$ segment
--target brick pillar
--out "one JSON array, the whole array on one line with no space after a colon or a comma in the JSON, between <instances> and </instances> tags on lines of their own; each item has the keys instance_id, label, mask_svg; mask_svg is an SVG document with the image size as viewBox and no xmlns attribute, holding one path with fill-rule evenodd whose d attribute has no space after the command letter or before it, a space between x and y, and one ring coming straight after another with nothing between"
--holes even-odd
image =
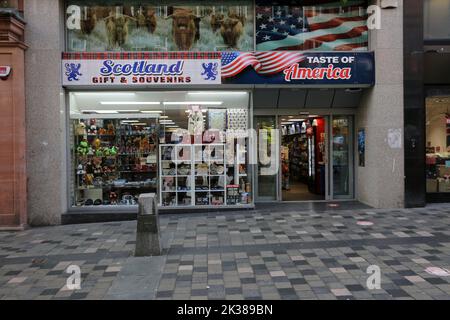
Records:
<instances>
[{"instance_id":1,"label":"brick pillar","mask_svg":"<svg viewBox=\"0 0 450 320\"><path fill-rule=\"evenodd\" d=\"M22 229L26 226L27 222L26 157L25 124L24 52L26 48L24 42L24 31L25 23L16 10L0 9L0 66L7 66L11 68L11 72L8 78L0 80L0 230L9 229Z\"/></svg>"}]
</instances>

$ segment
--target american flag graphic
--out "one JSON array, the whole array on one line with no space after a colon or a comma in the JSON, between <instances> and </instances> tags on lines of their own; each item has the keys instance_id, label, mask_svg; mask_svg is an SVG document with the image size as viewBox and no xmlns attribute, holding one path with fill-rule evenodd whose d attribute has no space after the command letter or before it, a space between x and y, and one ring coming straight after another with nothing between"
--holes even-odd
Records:
<instances>
[{"instance_id":1,"label":"american flag graphic","mask_svg":"<svg viewBox=\"0 0 450 320\"><path fill-rule=\"evenodd\" d=\"M296 5L286 6L262 5L262 2L256 5L256 38L257 50L261 51L280 50L304 50L337 51L365 50L368 46L367 9L367 1L349 0L344 2L320 0L314 5L306 6Z\"/></svg>"},{"instance_id":2,"label":"american flag graphic","mask_svg":"<svg viewBox=\"0 0 450 320\"><path fill-rule=\"evenodd\" d=\"M296 63L302 62L305 58L301 52L287 51L281 51L277 52L273 51L267 52L222 52L222 68L221 72L222 78L229 78L237 75L246 68L250 66L258 73L264 75L269 75L278 73Z\"/></svg>"}]
</instances>

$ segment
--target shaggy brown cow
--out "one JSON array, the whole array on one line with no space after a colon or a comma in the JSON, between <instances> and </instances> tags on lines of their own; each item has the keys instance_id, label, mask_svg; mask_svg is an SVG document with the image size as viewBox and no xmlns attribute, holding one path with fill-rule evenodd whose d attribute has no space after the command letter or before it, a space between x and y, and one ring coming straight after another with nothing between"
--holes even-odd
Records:
<instances>
[{"instance_id":1,"label":"shaggy brown cow","mask_svg":"<svg viewBox=\"0 0 450 320\"><path fill-rule=\"evenodd\" d=\"M119 15L115 16L111 16L106 18L106 26L108 34L108 47L110 50L116 47L116 46L121 47L127 42L129 29L128 30L129 21L133 18L123 15Z\"/></svg>"},{"instance_id":2,"label":"shaggy brown cow","mask_svg":"<svg viewBox=\"0 0 450 320\"><path fill-rule=\"evenodd\" d=\"M90 8L86 8L86 11L84 15L82 13L82 18L80 21L81 30L83 34L90 35L96 26L98 19L97 21L97 16L96 11L94 7Z\"/></svg>"},{"instance_id":3,"label":"shaggy brown cow","mask_svg":"<svg viewBox=\"0 0 450 320\"><path fill-rule=\"evenodd\" d=\"M173 13L166 18L167 19L172 18L172 34L174 41L177 46L179 50L187 51L191 49L195 42L199 39L200 35L199 29L199 25L201 18L194 15L190 9L180 8L173 9Z\"/></svg>"},{"instance_id":4,"label":"shaggy brown cow","mask_svg":"<svg viewBox=\"0 0 450 320\"><path fill-rule=\"evenodd\" d=\"M222 22L221 27L221 34L224 41L224 42L228 47L237 49L237 44L240 38L243 34L244 30L242 22L238 19L234 18L230 18L228 17Z\"/></svg>"},{"instance_id":5,"label":"shaggy brown cow","mask_svg":"<svg viewBox=\"0 0 450 320\"><path fill-rule=\"evenodd\" d=\"M219 29L220 29L222 21L223 21L224 17L224 15L222 14L213 14L211 17L211 27L213 31L214 32L215 32Z\"/></svg>"},{"instance_id":6,"label":"shaggy brown cow","mask_svg":"<svg viewBox=\"0 0 450 320\"><path fill-rule=\"evenodd\" d=\"M238 14L238 13L233 10L230 10L228 14L228 17L231 18L237 19L241 21L241 22L244 27L246 21L246 17L243 15Z\"/></svg>"},{"instance_id":7,"label":"shaggy brown cow","mask_svg":"<svg viewBox=\"0 0 450 320\"><path fill-rule=\"evenodd\" d=\"M138 13L137 18L137 23L140 28L146 28L150 33L154 33L156 29L157 25L157 21L155 15L155 10L151 9L147 9L145 14L141 11Z\"/></svg>"}]
</instances>

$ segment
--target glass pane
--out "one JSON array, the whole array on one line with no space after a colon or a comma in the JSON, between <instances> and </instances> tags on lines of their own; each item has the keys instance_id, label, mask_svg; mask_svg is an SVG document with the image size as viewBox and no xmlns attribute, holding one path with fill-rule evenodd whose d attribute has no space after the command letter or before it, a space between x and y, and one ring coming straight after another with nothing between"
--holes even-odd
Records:
<instances>
[{"instance_id":1,"label":"glass pane","mask_svg":"<svg viewBox=\"0 0 450 320\"><path fill-rule=\"evenodd\" d=\"M442 97L429 97L426 101L426 165L426 189L427 193L450 193L450 97L440 96Z\"/></svg>"},{"instance_id":2,"label":"glass pane","mask_svg":"<svg viewBox=\"0 0 450 320\"><path fill-rule=\"evenodd\" d=\"M260 51L279 50L296 50L339 51L368 50L368 36L366 3L354 0L338 1L310 1L290 1L285 1L287 5L273 5L273 1L256 0L256 49ZM336 20L340 25L334 25Z\"/></svg>"},{"instance_id":3,"label":"glass pane","mask_svg":"<svg viewBox=\"0 0 450 320\"><path fill-rule=\"evenodd\" d=\"M174 1L138 0L131 1L95 0L71 0L67 2L66 19L67 41L67 51L86 52L121 51L225 51L229 50L252 51L254 47L254 39L253 2L249 0L239 0L222 2L218 5L212 1Z\"/></svg>"},{"instance_id":4,"label":"glass pane","mask_svg":"<svg viewBox=\"0 0 450 320\"><path fill-rule=\"evenodd\" d=\"M177 91L163 92L78 92L69 94L70 105L72 168L71 183L72 205L80 207L107 205L136 205L139 194L160 191L160 205L164 207L246 205L253 205L252 176L248 148L248 108L239 106L248 106L249 93L242 91L190 91Z\"/></svg>"},{"instance_id":5,"label":"glass pane","mask_svg":"<svg viewBox=\"0 0 450 320\"><path fill-rule=\"evenodd\" d=\"M424 9L424 36L426 40L450 39L450 0L425 0Z\"/></svg>"},{"instance_id":6,"label":"glass pane","mask_svg":"<svg viewBox=\"0 0 450 320\"><path fill-rule=\"evenodd\" d=\"M351 162L352 156L352 138L351 116L339 116L333 117L332 126L332 139L333 157L332 161L333 169L333 184L334 198L336 199L349 198L353 197L352 192L351 168L352 164Z\"/></svg>"},{"instance_id":7,"label":"glass pane","mask_svg":"<svg viewBox=\"0 0 450 320\"><path fill-rule=\"evenodd\" d=\"M255 127L259 138L258 141L258 199L263 200L275 200L277 196L277 174L278 152L271 149L276 149L272 143L274 138L271 131L272 130L276 129L276 120L275 116L257 116L255 119Z\"/></svg>"}]
</instances>

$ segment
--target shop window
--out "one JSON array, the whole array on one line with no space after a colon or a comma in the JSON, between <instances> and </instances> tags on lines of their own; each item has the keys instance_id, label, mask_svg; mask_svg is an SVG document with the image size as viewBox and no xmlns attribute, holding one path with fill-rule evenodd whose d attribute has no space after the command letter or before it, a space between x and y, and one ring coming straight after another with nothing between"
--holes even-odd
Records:
<instances>
[{"instance_id":1,"label":"shop window","mask_svg":"<svg viewBox=\"0 0 450 320\"><path fill-rule=\"evenodd\" d=\"M132 206L137 204L139 193L158 192L160 207L217 206L234 206L253 205L252 171L249 162L249 92L145 92L83 93L70 93L71 119L71 183L72 207L116 206Z\"/></svg>"},{"instance_id":2,"label":"shop window","mask_svg":"<svg viewBox=\"0 0 450 320\"><path fill-rule=\"evenodd\" d=\"M426 187L427 193L450 193L450 97L429 97L426 101L426 180Z\"/></svg>"},{"instance_id":3,"label":"shop window","mask_svg":"<svg viewBox=\"0 0 450 320\"><path fill-rule=\"evenodd\" d=\"M188 1L184 2L147 0L131 1L104 1L69 0L67 4L66 13L67 51L88 51L92 52L107 51L222 51L231 50L250 51L254 49L254 42L253 1L245 0L226 1L219 5L212 1Z\"/></svg>"},{"instance_id":4,"label":"shop window","mask_svg":"<svg viewBox=\"0 0 450 320\"><path fill-rule=\"evenodd\" d=\"M425 40L446 40L446 41L450 40L450 0L424 0L424 36Z\"/></svg>"}]
</instances>

